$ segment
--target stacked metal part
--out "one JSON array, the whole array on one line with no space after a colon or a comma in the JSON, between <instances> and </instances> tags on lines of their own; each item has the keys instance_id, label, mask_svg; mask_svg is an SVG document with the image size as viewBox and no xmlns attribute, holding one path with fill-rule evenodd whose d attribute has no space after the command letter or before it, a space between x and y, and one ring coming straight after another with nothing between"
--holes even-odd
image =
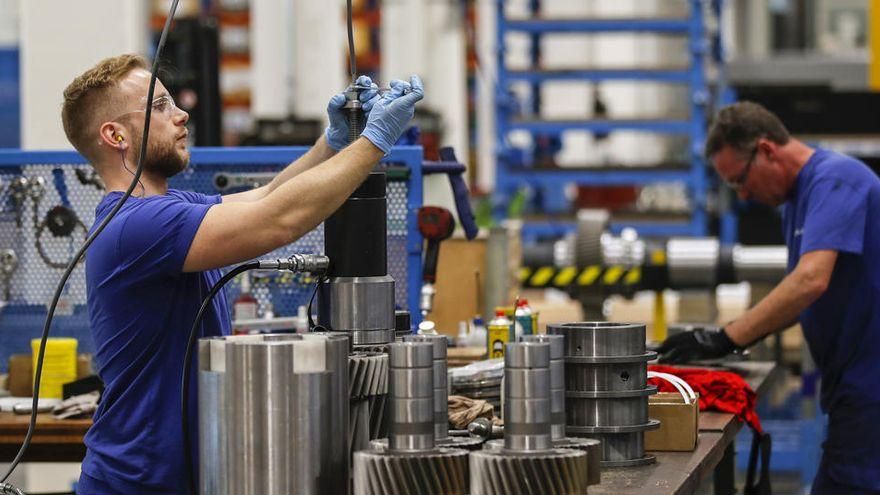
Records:
<instances>
[{"instance_id":1,"label":"stacked metal part","mask_svg":"<svg viewBox=\"0 0 880 495\"><path fill-rule=\"evenodd\" d=\"M337 211L324 222L324 251L331 261L327 275L329 279L319 290L319 323L329 330L350 333L353 346L385 344L393 341L395 330L395 281L387 272L387 230L386 177L384 172L373 172L368 177Z\"/></svg>"},{"instance_id":2,"label":"stacked metal part","mask_svg":"<svg viewBox=\"0 0 880 495\"><path fill-rule=\"evenodd\" d=\"M426 342L432 344L433 368L433 393L434 415L434 435L435 445L448 447L461 448L472 450L479 449L484 439L471 437L453 437L449 435L448 398L447 353L448 342L444 335L420 335L411 335L404 338L404 342Z\"/></svg>"},{"instance_id":3,"label":"stacked metal part","mask_svg":"<svg viewBox=\"0 0 880 495\"><path fill-rule=\"evenodd\" d=\"M596 439L573 437L566 437L564 355L565 347L563 335L536 334L521 336L521 342L543 342L550 345L550 388L551 410L551 437L554 447L561 448L571 448L585 451L587 455L587 481L589 485L599 484L601 480L601 474L600 463L602 459L601 441Z\"/></svg>"},{"instance_id":4,"label":"stacked metal part","mask_svg":"<svg viewBox=\"0 0 880 495\"><path fill-rule=\"evenodd\" d=\"M438 447L434 443L433 344L428 342L399 342L389 345L389 412L389 436L386 442L374 442L372 449L354 453L354 495L380 494L384 495L409 494L468 494L468 454L467 450Z\"/></svg>"},{"instance_id":5,"label":"stacked metal part","mask_svg":"<svg viewBox=\"0 0 880 495\"><path fill-rule=\"evenodd\" d=\"M644 452L644 431L659 427L659 421L648 418L648 396L657 392L656 387L647 385L647 361L655 358L657 353L645 351L646 327L642 324L603 322L584 322L548 326L548 334L565 336L566 432L574 436L596 438L602 441L602 467L618 467L642 465L654 462L655 457Z\"/></svg>"},{"instance_id":6,"label":"stacked metal part","mask_svg":"<svg viewBox=\"0 0 880 495\"><path fill-rule=\"evenodd\" d=\"M349 342L347 336L310 334L302 335L284 334L204 338L199 340L199 446L200 490L203 495L247 495L345 493L348 488L349 458L347 454L348 402L348 366Z\"/></svg>"},{"instance_id":7,"label":"stacked metal part","mask_svg":"<svg viewBox=\"0 0 880 495\"><path fill-rule=\"evenodd\" d=\"M507 494L513 495L538 493L547 495L587 493L587 453L579 450L554 448L551 434L550 345L542 342L507 343L505 354L504 414L505 420L504 439L488 442L482 451L471 452L470 462L472 495Z\"/></svg>"},{"instance_id":8,"label":"stacked metal part","mask_svg":"<svg viewBox=\"0 0 880 495\"><path fill-rule=\"evenodd\" d=\"M351 403L350 453L368 447L369 441L385 434L385 407L387 386L381 377L387 376L387 358L384 354L386 344L394 340L396 324L395 306L395 281L387 272L387 220L386 177L384 172L373 172L324 223L324 252L331 259L326 283L319 285L318 318L320 325L329 330L349 334L356 353L352 354L350 366L352 388ZM352 116L359 115L360 109L352 107ZM407 319L401 319L401 324L409 326Z\"/></svg>"}]
</instances>

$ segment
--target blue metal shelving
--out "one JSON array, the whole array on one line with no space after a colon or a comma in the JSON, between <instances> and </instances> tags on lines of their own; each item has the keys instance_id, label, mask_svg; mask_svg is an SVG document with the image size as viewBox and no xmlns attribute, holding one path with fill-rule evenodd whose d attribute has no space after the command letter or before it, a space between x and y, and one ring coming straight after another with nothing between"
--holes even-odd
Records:
<instances>
[{"instance_id":1,"label":"blue metal shelving","mask_svg":"<svg viewBox=\"0 0 880 495\"><path fill-rule=\"evenodd\" d=\"M504 1L497 0L497 67L496 106L497 134L496 213L501 217L509 199L523 186L539 188L547 202L541 206L547 213L560 213L565 204L562 191L566 184L609 186L614 185L646 185L651 183L676 181L686 183L693 207L688 221L657 223L646 222L612 225L614 230L633 225L646 235L707 235L706 201L709 183L702 151L705 138L707 107L713 103L706 73L706 56L721 60L720 49L715 51L706 26L706 15L720 16L722 0L689 0L690 12L686 18L615 18L553 19L540 17L540 0L530 0L529 5L532 17L522 19L508 19L505 14ZM689 88L690 104L688 116L680 120L667 117L613 120L543 120L523 118L519 115L519 103L511 97L509 90L512 83L525 82L531 86L531 115L540 115L540 85L550 81L582 81L595 83L618 80L683 84ZM687 136L689 143L689 162L686 168L676 169L665 168L628 170L614 169L566 170L533 168L522 151L513 149L508 142L508 133L519 130L538 136L559 136L563 131L578 130L601 134L617 131L632 131ZM624 32L684 36L688 38L689 66L682 68L658 68L541 70L540 65L540 37L548 33L619 33ZM526 33L531 41L531 67L524 70L511 70L505 66L506 34L512 32ZM558 222L542 226L528 221L525 226L526 235L542 232L552 232L573 228L573 224Z\"/></svg>"}]
</instances>

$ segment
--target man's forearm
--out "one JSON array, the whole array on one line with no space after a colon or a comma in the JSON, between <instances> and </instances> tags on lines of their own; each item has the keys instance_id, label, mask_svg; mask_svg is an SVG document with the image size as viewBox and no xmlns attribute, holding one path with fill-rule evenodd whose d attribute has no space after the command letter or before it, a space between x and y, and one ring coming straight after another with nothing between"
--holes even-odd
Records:
<instances>
[{"instance_id":1,"label":"man's forearm","mask_svg":"<svg viewBox=\"0 0 880 495\"><path fill-rule=\"evenodd\" d=\"M323 133L315 144L302 156L290 164L275 177L267 186L265 194L272 192L279 186L294 177L328 159L336 154L335 150L329 146Z\"/></svg>"},{"instance_id":2,"label":"man's forearm","mask_svg":"<svg viewBox=\"0 0 880 495\"><path fill-rule=\"evenodd\" d=\"M760 302L737 319L725 327L726 333L735 344L742 346L748 345L771 333L787 328L796 321L799 315L803 311L819 297L809 284L804 283L796 271L787 276L764 298Z\"/></svg>"}]
</instances>

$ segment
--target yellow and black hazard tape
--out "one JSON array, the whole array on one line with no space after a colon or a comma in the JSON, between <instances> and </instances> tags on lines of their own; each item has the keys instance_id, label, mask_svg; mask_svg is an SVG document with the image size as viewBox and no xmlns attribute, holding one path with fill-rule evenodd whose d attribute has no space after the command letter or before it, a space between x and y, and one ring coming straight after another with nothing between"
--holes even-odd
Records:
<instances>
[{"instance_id":1,"label":"yellow and black hazard tape","mask_svg":"<svg viewBox=\"0 0 880 495\"><path fill-rule=\"evenodd\" d=\"M612 286L621 285L628 286L637 285L642 279L641 267L627 267L619 265L606 266L598 265L592 265L579 269L572 266L559 268L551 266L533 267L524 267L520 269L519 276L520 283L525 287L539 288L546 287L567 287Z\"/></svg>"}]
</instances>

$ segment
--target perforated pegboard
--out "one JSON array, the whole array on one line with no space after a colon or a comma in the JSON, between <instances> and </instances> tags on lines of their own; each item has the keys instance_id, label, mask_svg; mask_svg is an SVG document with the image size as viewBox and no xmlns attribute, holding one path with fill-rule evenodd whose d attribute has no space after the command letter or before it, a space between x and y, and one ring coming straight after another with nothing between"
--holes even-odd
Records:
<instances>
[{"instance_id":1,"label":"perforated pegboard","mask_svg":"<svg viewBox=\"0 0 880 495\"><path fill-rule=\"evenodd\" d=\"M51 164L27 163L10 163L9 156L0 156L0 251L12 248L18 259L18 266L10 277L8 302L0 311L0 373L6 369L8 354L29 351L29 340L38 336L46 314L46 307L64 270L49 265L65 263L84 240L84 228L76 227L70 237L54 237L44 225L38 244L37 233L48 209L60 204L71 207L86 228L94 222L94 209L103 196L103 191L78 179L76 169L90 173L92 168L73 153L69 164L54 159ZM409 177L389 175L387 190L388 232L388 272L396 281L396 303L399 308L407 309L412 298L407 290L413 277L408 268L419 270L412 255L414 223ZM277 155L256 152L254 160L243 160L241 150L230 150L231 163L223 163L224 152L220 150L201 154L193 152L193 166L170 180L170 187L210 194L219 194L212 181L216 173L261 172L278 172L298 154L286 155L282 161ZM311 275L254 271L251 278L252 292L259 302L259 316L271 309L276 316L293 316L300 305L307 305L314 288L314 281ZM80 339L80 349L86 352L92 351L86 306L84 267L80 265L73 272L53 322L52 336L72 336ZM285 257L294 253L323 253L323 226L319 227L294 243L268 254L264 258ZM31 186L43 177L43 194L25 192L23 202L14 200L15 180L23 176ZM231 303L240 293L240 278L227 285L227 296ZM0 300L5 289L0 276ZM206 157L207 163L197 161L199 156ZM415 154L408 153L410 163Z\"/></svg>"}]
</instances>

